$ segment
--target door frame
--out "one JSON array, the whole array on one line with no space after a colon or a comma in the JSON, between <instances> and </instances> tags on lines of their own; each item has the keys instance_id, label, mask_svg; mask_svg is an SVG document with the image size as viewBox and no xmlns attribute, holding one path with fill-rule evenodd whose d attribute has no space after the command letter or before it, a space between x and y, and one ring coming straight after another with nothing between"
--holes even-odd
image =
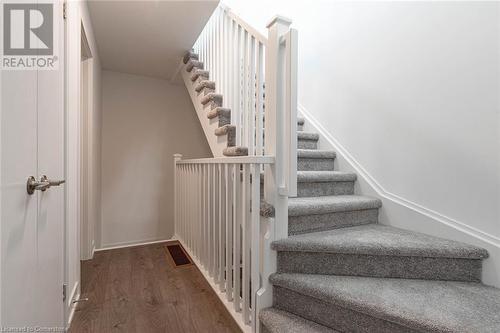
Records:
<instances>
[{"instance_id":1,"label":"door frame","mask_svg":"<svg viewBox=\"0 0 500 333\"><path fill-rule=\"evenodd\" d=\"M93 142L91 138L91 132L94 112L93 79L94 62L92 52L90 48L84 26L82 21L81 28L81 64L80 69L81 73L80 80L80 111L81 113L80 122L81 139L80 144L80 182L81 186L80 191L81 196L80 199L80 259L85 260L92 259L95 248L95 223L94 218L95 206L92 195L94 189L93 178Z\"/></svg>"},{"instance_id":2,"label":"door frame","mask_svg":"<svg viewBox=\"0 0 500 333\"><path fill-rule=\"evenodd\" d=\"M65 14L65 80L65 143L66 147L65 166L66 187L65 200L65 240L64 244L65 250L65 273L64 280L66 291L64 311L65 323L68 329L75 311L76 303L73 302L80 299L80 206L81 174L80 160L81 152L80 148L81 126L80 84L81 68L81 28L84 24L82 16L84 3L76 1L65 2L66 9Z\"/></svg>"}]
</instances>

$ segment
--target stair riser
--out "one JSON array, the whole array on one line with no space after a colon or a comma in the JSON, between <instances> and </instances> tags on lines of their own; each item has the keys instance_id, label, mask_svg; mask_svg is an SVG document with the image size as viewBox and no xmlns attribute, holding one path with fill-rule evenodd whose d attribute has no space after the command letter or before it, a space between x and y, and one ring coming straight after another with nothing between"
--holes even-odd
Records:
<instances>
[{"instance_id":1,"label":"stair riser","mask_svg":"<svg viewBox=\"0 0 500 333\"><path fill-rule=\"evenodd\" d=\"M234 126L232 126L223 131L222 132L222 128L220 128L216 129L215 134L215 135L220 137L222 138L226 137L227 147L234 147L236 144L236 130Z\"/></svg>"},{"instance_id":2,"label":"stair riser","mask_svg":"<svg viewBox=\"0 0 500 333\"><path fill-rule=\"evenodd\" d=\"M230 115L220 114L210 117L208 117L211 125L217 121L218 127L222 127L226 125L230 125L231 123L231 119ZM215 112L213 110L209 112L211 113Z\"/></svg>"},{"instance_id":3,"label":"stair riser","mask_svg":"<svg viewBox=\"0 0 500 333\"><path fill-rule=\"evenodd\" d=\"M354 194L354 181L350 181L348 182L314 182L310 183L302 182L297 184L297 195L300 197L316 197L320 196L343 195L350 195Z\"/></svg>"},{"instance_id":4,"label":"stair riser","mask_svg":"<svg viewBox=\"0 0 500 333\"><path fill-rule=\"evenodd\" d=\"M352 226L361 225L378 222L378 209L367 209L365 210L338 212L325 214L296 216L289 216L289 222L288 227L289 231L289 235L303 234L305 233L316 232L335 229Z\"/></svg>"},{"instance_id":5,"label":"stair riser","mask_svg":"<svg viewBox=\"0 0 500 333\"><path fill-rule=\"evenodd\" d=\"M436 280L462 281L469 282L481 282L481 260L444 258L406 257L344 254L301 252L278 252L278 272L332 275L341 275L375 277Z\"/></svg>"},{"instance_id":6,"label":"stair riser","mask_svg":"<svg viewBox=\"0 0 500 333\"><path fill-rule=\"evenodd\" d=\"M308 140L298 139L298 149L317 149L317 141L312 140Z\"/></svg>"},{"instance_id":7,"label":"stair riser","mask_svg":"<svg viewBox=\"0 0 500 333\"><path fill-rule=\"evenodd\" d=\"M315 298L303 295L281 287L274 286L273 291L273 299L274 307L302 317L341 332L358 333L422 333L422 331L415 330L387 321L380 319L349 309L332 304L324 302Z\"/></svg>"},{"instance_id":8,"label":"stair riser","mask_svg":"<svg viewBox=\"0 0 500 333\"><path fill-rule=\"evenodd\" d=\"M261 324L260 327L260 332L263 333L271 333L265 326Z\"/></svg>"},{"instance_id":9,"label":"stair riser","mask_svg":"<svg viewBox=\"0 0 500 333\"><path fill-rule=\"evenodd\" d=\"M311 158L300 158L299 156L298 161L298 171L333 171L334 169L334 159L332 158L319 159Z\"/></svg>"},{"instance_id":10,"label":"stair riser","mask_svg":"<svg viewBox=\"0 0 500 333\"><path fill-rule=\"evenodd\" d=\"M230 117L223 116L219 116L217 117L218 123L218 127L222 127L231 123L231 121Z\"/></svg>"}]
</instances>

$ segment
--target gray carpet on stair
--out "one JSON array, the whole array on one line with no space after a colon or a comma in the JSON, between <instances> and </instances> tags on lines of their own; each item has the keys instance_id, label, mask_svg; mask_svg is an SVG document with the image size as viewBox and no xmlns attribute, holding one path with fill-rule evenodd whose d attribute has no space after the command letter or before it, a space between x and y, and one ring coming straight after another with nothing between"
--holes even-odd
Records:
<instances>
[{"instance_id":1,"label":"gray carpet on stair","mask_svg":"<svg viewBox=\"0 0 500 333\"><path fill-rule=\"evenodd\" d=\"M481 282L482 261L478 259L446 258L442 257L400 256L331 253L317 252L282 251L278 253L278 273L295 273L331 275L343 275L373 277L392 278L419 279L476 282Z\"/></svg>"},{"instance_id":2,"label":"gray carpet on stair","mask_svg":"<svg viewBox=\"0 0 500 333\"><path fill-rule=\"evenodd\" d=\"M205 70L196 69L192 71L193 73L193 75L191 77L191 81L194 82L200 78L200 77L207 80L209 79L209 72Z\"/></svg>"},{"instance_id":3,"label":"gray carpet on stair","mask_svg":"<svg viewBox=\"0 0 500 333\"><path fill-rule=\"evenodd\" d=\"M187 51L183 57L183 63L186 64L187 64L190 59L197 60L199 59L199 55L195 53L192 51Z\"/></svg>"},{"instance_id":4,"label":"gray carpet on stair","mask_svg":"<svg viewBox=\"0 0 500 333\"><path fill-rule=\"evenodd\" d=\"M312 197L338 195L350 195L354 194L354 182L356 179L356 174L336 171L297 171L297 195L300 197Z\"/></svg>"},{"instance_id":5,"label":"gray carpet on stair","mask_svg":"<svg viewBox=\"0 0 500 333\"><path fill-rule=\"evenodd\" d=\"M301 182L297 184L297 197L312 197L325 196L348 195L354 195L354 181L331 181L329 182Z\"/></svg>"},{"instance_id":6,"label":"gray carpet on stair","mask_svg":"<svg viewBox=\"0 0 500 333\"><path fill-rule=\"evenodd\" d=\"M261 332L266 333L339 333L327 327L326 327L307 320L305 319L287 312L272 308L268 308L260 311L259 318L262 325Z\"/></svg>"},{"instance_id":7,"label":"gray carpet on stair","mask_svg":"<svg viewBox=\"0 0 500 333\"><path fill-rule=\"evenodd\" d=\"M228 147L223 150L223 155L226 156L230 157L243 156L247 156L248 154L248 147L234 146L232 147Z\"/></svg>"},{"instance_id":8,"label":"gray carpet on stair","mask_svg":"<svg viewBox=\"0 0 500 333\"><path fill-rule=\"evenodd\" d=\"M302 300L332 305L332 311L323 314L321 304L313 310L316 322L329 325L337 314L334 308L342 308L376 319L370 323L369 330L356 327L355 316L349 317L353 324L343 322L344 327L355 326L348 332L415 332L496 333L500 332L500 290L477 283L377 278L298 274L275 274L270 277L271 283L279 288L289 290L296 294L304 296ZM281 297L278 290L275 300L275 306L293 313L299 312L308 320L307 313L311 313L311 304L301 303L297 297ZM396 325L400 327L377 327L377 321ZM339 322L334 322L335 327L340 327Z\"/></svg>"},{"instance_id":9,"label":"gray carpet on stair","mask_svg":"<svg viewBox=\"0 0 500 333\"><path fill-rule=\"evenodd\" d=\"M327 213L316 214L312 215L308 214L295 216L289 216L289 225L288 227L289 235L293 235L330 230L346 227L369 224L378 222L378 208L371 209L348 211L342 211Z\"/></svg>"},{"instance_id":10,"label":"gray carpet on stair","mask_svg":"<svg viewBox=\"0 0 500 333\"><path fill-rule=\"evenodd\" d=\"M327 182L331 181L342 182L355 181L357 177L356 178L356 174L347 172L335 171L297 171L297 182L301 183L304 182L311 182L316 183Z\"/></svg>"},{"instance_id":11,"label":"gray carpet on stair","mask_svg":"<svg viewBox=\"0 0 500 333\"><path fill-rule=\"evenodd\" d=\"M298 145L298 149L308 149L313 150L317 149L318 141L320 136L316 133L306 132L300 131L298 132L297 133Z\"/></svg>"},{"instance_id":12,"label":"gray carpet on stair","mask_svg":"<svg viewBox=\"0 0 500 333\"><path fill-rule=\"evenodd\" d=\"M299 149L298 148L297 153L298 158L302 158L323 159L335 159L336 155L337 154L333 151L327 150L313 150L303 149Z\"/></svg>"},{"instance_id":13,"label":"gray carpet on stair","mask_svg":"<svg viewBox=\"0 0 500 333\"><path fill-rule=\"evenodd\" d=\"M436 257L455 258L480 259L488 257L488 252L484 249L476 246L397 228L378 224L359 226L318 233L312 233L291 237L273 242L273 249L280 251L292 251L315 252L380 255L407 256Z\"/></svg>"},{"instance_id":14,"label":"gray carpet on stair","mask_svg":"<svg viewBox=\"0 0 500 333\"><path fill-rule=\"evenodd\" d=\"M211 90L212 91L216 90L215 89L215 82L213 81L207 80L203 80L196 85L195 90L197 92L199 92L206 88Z\"/></svg>"},{"instance_id":15,"label":"gray carpet on stair","mask_svg":"<svg viewBox=\"0 0 500 333\"><path fill-rule=\"evenodd\" d=\"M336 156L335 152L331 151L324 150L302 149L297 149L298 163L298 171L334 171L334 161Z\"/></svg>"},{"instance_id":16,"label":"gray carpet on stair","mask_svg":"<svg viewBox=\"0 0 500 333\"><path fill-rule=\"evenodd\" d=\"M341 332L352 333L423 333L423 331L412 330L397 324L371 316L340 306L298 293L288 289L274 286L273 291L273 307L287 312L296 314L306 319L328 327L333 328Z\"/></svg>"},{"instance_id":17,"label":"gray carpet on stair","mask_svg":"<svg viewBox=\"0 0 500 333\"><path fill-rule=\"evenodd\" d=\"M488 256L487 251L481 248L462 243L386 226L375 224L366 225L321 232L304 234L273 242L272 247L278 251L278 272L343 275L400 278L464 281L481 282L482 260Z\"/></svg>"},{"instance_id":18,"label":"gray carpet on stair","mask_svg":"<svg viewBox=\"0 0 500 333\"><path fill-rule=\"evenodd\" d=\"M260 205L260 215L263 217L274 217L275 215L275 211L274 206L268 203L263 200L261 200Z\"/></svg>"},{"instance_id":19,"label":"gray carpet on stair","mask_svg":"<svg viewBox=\"0 0 500 333\"><path fill-rule=\"evenodd\" d=\"M293 216L323 214L335 212L364 210L380 208L382 204L379 199L370 197L351 195L345 195L343 196L329 196L317 197L295 198L289 198L289 206L288 210L289 216Z\"/></svg>"},{"instance_id":20,"label":"gray carpet on stair","mask_svg":"<svg viewBox=\"0 0 500 333\"><path fill-rule=\"evenodd\" d=\"M312 132L306 132L300 131L302 132L298 132L297 135L299 140L305 140L318 141L319 139L319 134Z\"/></svg>"}]
</instances>

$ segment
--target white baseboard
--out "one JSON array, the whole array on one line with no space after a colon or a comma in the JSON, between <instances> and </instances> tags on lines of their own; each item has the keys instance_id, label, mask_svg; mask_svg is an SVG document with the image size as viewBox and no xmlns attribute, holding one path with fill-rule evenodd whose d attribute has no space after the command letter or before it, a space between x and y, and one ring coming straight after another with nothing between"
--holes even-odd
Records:
<instances>
[{"instance_id":1,"label":"white baseboard","mask_svg":"<svg viewBox=\"0 0 500 333\"><path fill-rule=\"evenodd\" d=\"M500 259L500 238L485 232L412 201L386 190L349 152L303 105L299 104L298 109L302 116L307 120L305 126L317 132L320 136L320 146L325 149L332 149L336 151L338 160L342 163L342 171L352 171L357 173L360 186L363 194L369 194L380 198L383 202L383 207L381 211L381 222L395 226L420 232L439 237L448 238L469 243L483 247L489 251L491 258L484 261L484 270L483 279L485 283L500 287L500 268L492 261Z\"/></svg>"},{"instance_id":2,"label":"white baseboard","mask_svg":"<svg viewBox=\"0 0 500 333\"><path fill-rule=\"evenodd\" d=\"M141 241L122 243L116 244L106 245L98 249L94 249L94 252L98 252L102 251L109 250L124 248L140 246L166 242L171 241L176 239L172 238L169 238L171 239L151 240L145 241Z\"/></svg>"}]
</instances>

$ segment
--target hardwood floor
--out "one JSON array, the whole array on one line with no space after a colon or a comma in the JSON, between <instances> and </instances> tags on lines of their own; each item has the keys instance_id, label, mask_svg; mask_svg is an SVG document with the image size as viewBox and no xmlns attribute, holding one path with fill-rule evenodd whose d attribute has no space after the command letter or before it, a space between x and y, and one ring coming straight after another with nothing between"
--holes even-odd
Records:
<instances>
[{"instance_id":1,"label":"hardwood floor","mask_svg":"<svg viewBox=\"0 0 500 333\"><path fill-rule=\"evenodd\" d=\"M217 297L198 269L194 265L175 267L163 244L150 245L99 252L95 253L94 259L82 263L82 298L89 297L88 301L79 304L71 324L70 333L90 332L94 333L107 332L136 332L140 333L159 332L179 333L184 332L194 333L199 332L240 332L239 328Z\"/></svg>"}]
</instances>

